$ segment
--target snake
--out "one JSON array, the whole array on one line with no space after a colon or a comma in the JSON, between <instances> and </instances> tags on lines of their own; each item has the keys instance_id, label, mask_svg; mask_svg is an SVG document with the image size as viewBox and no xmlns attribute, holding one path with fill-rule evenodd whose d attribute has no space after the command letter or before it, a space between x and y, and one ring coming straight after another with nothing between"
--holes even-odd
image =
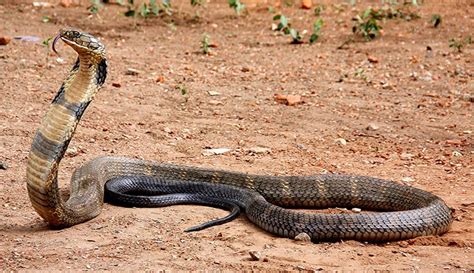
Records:
<instances>
[{"instance_id":1,"label":"snake","mask_svg":"<svg viewBox=\"0 0 474 273\"><path fill-rule=\"evenodd\" d=\"M233 219L242 211L251 222L265 231L280 237L294 238L302 234L308 235L312 242L342 240L375 241L394 241L429 235L440 235L448 231L453 220L451 209L440 197L415 187L379 178L346 174L323 174L304 176L273 176L180 165L116 156L101 156L88 161L72 172L69 195L61 193L58 183L58 172L61 161L73 136L80 119L97 92L104 85L107 75L107 62L105 46L99 39L90 34L73 29L61 29L53 42L53 51L58 41L62 41L77 53L77 59L46 112L34 136L27 160L26 182L29 198L34 209L52 228L66 228L93 219L101 213L105 202L144 207L156 206L155 201L161 204L194 203L213 206L231 211L227 217L215 220L217 225ZM334 207L363 209L361 213L331 213L313 210ZM213 224L206 223L193 228L199 230Z\"/></svg>"}]
</instances>

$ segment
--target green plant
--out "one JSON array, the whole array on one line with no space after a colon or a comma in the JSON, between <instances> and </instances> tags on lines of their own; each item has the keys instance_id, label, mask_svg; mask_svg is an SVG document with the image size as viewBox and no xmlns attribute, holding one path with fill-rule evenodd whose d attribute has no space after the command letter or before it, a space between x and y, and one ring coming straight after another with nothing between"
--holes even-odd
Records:
<instances>
[{"instance_id":1,"label":"green plant","mask_svg":"<svg viewBox=\"0 0 474 273\"><path fill-rule=\"evenodd\" d=\"M472 37L470 36L468 36L463 39L457 39L453 38L449 40L449 47L457 50L457 52L461 53L463 48L468 45L471 44L472 44Z\"/></svg>"},{"instance_id":2,"label":"green plant","mask_svg":"<svg viewBox=\"0 0 474 273\"><path fill-rule=\"evenodd\" d=\"M275 29L277 31L282 31L285 35L290 35L292 38L291 44L299 44L303 43L302 38L303 40L303 37L298 30L295 29L291 27L291 25L286 17L286 16L280 14L273 17L273 20L279 20L279 22Z\"/></svg>"},{"instance_id":3,"label":"green plant","mask_svg":"<svg viewBox=\"0 0 474 273\"><path fill-rule=\"evenodd\" d=\"M237 15L240 15L241 11L245 9L245 5L238 0L228 0L229 7L233 8Z\"/></svg>"},{"instance_id":4,"label":"green plant","mask_svg":"<svg viewBox=\"0 0 474 273\"><path fill-rule=\"evenodd\" d=\"M127 9L128 9L124 14L125 16L130 17L135 17L138 15L145 18L153 15L156 16L163 12L167 14L167 15L171 15L172 13L171 5L169 0L163 0L160 4L155 1L157 0L149 0L148 3L144 2L137 7L134 2L134 0L128 0Z\"/></svg>"},{"instance_id":5,"label":"green plant","mask_svg":"<svg viewBox=\"0 0 474 273\"><path fill-rule=\"evenodd\" d=\"M311 44L317 41L320 36L320 32L322 27L324 23L322 19L318 19L313 25L313 31L312 35L311 35L309 40L310 44Z\"/></svg>"},{"instance_id":6,"label":"green plant","mask_svg":"<svg viewBox=\"0 0 474 273\"><path fill-rule=\"evenodd\" d=\"M430 22L433 26L434 27L436 28L441 24L442 20L441 15L437 14L433 14L431 18Z\"/></svg>"},{"instance_id":7,"label":"green plant","mask_svg":"<svg viewBox=\"0 0 474 273\"><path fill-rule=\"evenodd\" d=\"M47 38L42 41L42 45L48 47L49 47L50 43L53 38L54 37L49 37Z\"/></svg>"},{"instance_id":8,"label":"green plant","mask_svg":"<svg viewBox=\"0 0 474 273\"><path fill-rule=\"evenodd\" d=\"M203 0L191 0L191 4L193 7L198 6L203 6L203 5L205 1Z\"/></svg>"},{"instance_id":9,"label":"green plant","mask_svg":"<svg viewBox=\"0 0 474 273\"><path fill-rule=\"evenodd\" d=\"M88 8L88 11L93 14L97 14L99 11L99 10L103 8L103 4L102 4L101 0L90 0L91 4Z\"/></svg>"},{"instance_id":10,"label":"green plant","mask_svg":"<svg viewBox=\"0 0 474 273\"><path fill-rule=\"evenodd\" d=\"M320 15L323 11L325 9L323 5L319 5L315 7L314 10L314 15L316 16L320 16Z\"/></svg>"},{"instance_id":11,"label":"green plant","mask_svg":"<svg viewBox=\"0 0 474 273\"><path fill-rule=\"evenodd\" d=\"M375 10L371 8L368 8L361 14L353 18L354 23L352 30L354 34L359 34L363 36L367 41L369 41L377 37L380 33L382 27L378 22L384 17L379 10Z\"/></svg>"},{"instance_id":12,"label":"green plant","mask_svg":"<svg viewBox=\"0 0 474 273\"><path fill-rule=\"evenodd\" d=\"M186 103L187 101L188 103L189 97L188 89L184 83L180 83L175 87L177 91L179 91L184 98Z\"/></svg>"},{"instance_id":13,"label":"green plant","mask_svg":"<svg viewBox=\"0 0 474 273\"><path fill-rule=\"evenodd\" d=\"M206 33L204 33L201 42L201 50L203 54L209 54L210 52L210 38L208 34Z\"/></svg>"}]
</instances>

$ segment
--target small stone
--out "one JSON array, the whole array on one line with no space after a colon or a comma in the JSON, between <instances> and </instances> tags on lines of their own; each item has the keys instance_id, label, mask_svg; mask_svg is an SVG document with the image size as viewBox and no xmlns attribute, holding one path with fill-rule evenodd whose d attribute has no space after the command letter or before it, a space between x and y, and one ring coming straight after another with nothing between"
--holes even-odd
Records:
<instances>
[{"instance_id":1,"label":"small stone","mask_svg":"<svg viewBox=\"0 0 474 273\"><path fill-rule=\"evenodd\" d=\"M302 0L302 3L301 8L304 9L311 9L312 7L312 0Z\"/></svg>"},{"instance_id":2,"label":"small stone","mask_svg":"<svg viewBox=\"0 0 474 273\"><path fill-rule=\"evenodd\" d=\"M112 83L112 86L118 88L122 87L121 86L121 84L117 82Z\"/></svg>"},{"instance_id":3,"label":"small stone","mask_svg":"<svg viewBox=\"0 0 474 273\"><path fill-rule=\"evenodd\" d=\"M297 236L296 235L294 239L297 241L309 242L311 241L311 237L306 233L302 232L303 233L299 233Z\"/></svg>"},{"instance_id":4,"label":"small stone","mask_svg":"<svg viewBox=\"0 0 474 273\"><path fill-rule=\"evenodd\" d=\"M156 79L156 82L160 83L164 83L165 81L165 80L164 76L160 75L162 76L158 76Z\"/></svg>"},{"instance_id":5,"label":"small stone","mask_svg":"<svg viewBox=\"0 0 474 273\"><path fill-rule=\"evenodd\" d=\"M257 251L249 251L249 254L252 261L259 261L262 257L261 258L261 253Z\"/></svg>"},{"instance_id":6,"label":"small stone","mask_svg":"<svg viewBox=\"0 0 474 273\"><path fill-rule=\"evenodd\" d=\"M207 102L210 103L208 104L215 106L219 105L223 105L223 102L221 101L215 100L211 100Z\"/></svg>"},{"instance_id":7,"label":"small stone","mask_svg":"<svg viewBox=\"0 0 474 273\"><path fill-rule=\"evenodd\" d=\"M0 45L7 45L11 40L11 38L7 36L0 36Z\"/></svg>"},{"instance_id":8,"label":"small stone","mask_svg":"<svg viewBox=\"0 0 474 273\"><path fill-rule=\"evenodd\" d=\"M373 123L369 123L367 127L366 128L367 130L372 131L378 130L380 128L377 124Z\"/></svg>"},{"instance_id":9,"label":"small stone","mask_svg":"<svg viewBox=\"0 0 474 273\"><path fill-rule=\"evenodd\" d=\"M219 92L213 91L208 91L209 96L218 96L221 94Z\"/></svg>"},{"instance_id":10,"label":"small stone","mask_svg":"<svg viewBox=\"0 0 474 273\"><path fill-rule=\"evenodd\" d=\"M362 210L359 208L352 208L351 210L356 213L360 213Z\"/></svg>"},{"instance_id":11,"label":"small stone","mask_svg":"<svg viewBox=\"0 0 474 273\"><path fill-rule=\"evenodd\" d=\"M378 59L376 57L372 56L369 55L367 58L368 61L372 63L378 63Z\"/></svg>"},{"instance_id":12,"label":"small stone","mask_svg":"<svg viewBox=\"0 0 474 273\"><path fill-rule=\"evenodd\" d=\"M347 144L347 141L345 139L341 138L337 138L336 140L335 138L335 143L340 145L344 145L343 146Z\"/></svg>"},{"instance_id":13,"label":"small stone","mask_svg":"<svg viewBox=\"0 0 474 273\"><path fill-rule=\"evenodd\" d=\"M228 148L217 148L215 149L205 149L202 153L202 155L207 156L216 155L220 155L228 152L232 150Z\"/></svg>"},{"instance_id":14,"label":"small stone","mask_svg":"<svg viewBox=\"0 0 474 273\"><path fill-rule=\"evenodd\" d=\"M130 75L135 76L140 74L141 72L141 71L136 69L130 68L129 67L125 73L126 75Z\"/></svg>"},{"instance_id":15,"label":"small stone","mask_svg":"<svg viewBox=\"0 0 474 273\"><path fill-rule=\"evenodd\" d=\"M289 106L292 106L303 103L301 96L297 95L291 95L275 94L274 97L275 101L279 102L277 103L285 104Z\"/></svg>"},{"instance_id":16,"label":"small stone","mask_svg":"<svg viewBox=\"0 0 474 273\"><path fill-rule=\"evenodd\" d=\"M461 152L454 150L452 153L452 155L456 157L460 157L463 156Z\"/></svg>"},{"instance_id":17,"label":"small stone","mask_svg":"<svg viewBox=\"0 0 474 273\"><path fill-rule=\"evenodd\" d=\"M404 183L412 183L416 180L414 178L410 177L404 177L400 180Z\"/></svg>"},{"instance_id":18,"label":"small stone","mask_svg":"<svg viewBox=\"0 0 474 273\"><path fill-rule=\"evenodd\" d=\"M72 1L70 0L61 0L60 3L60 5L67 8L71 6L72 5Z\"/></svg>"},{"instance_id":19,"label":"small stone","mask_svg":"<svg viewBox=\"0 0 474 273\"><path fill-rule=\"evenodd\" d=\"M403 153L400 155L400 159L403 160L409 160L413 159L413 154L407 153Z\"/></svg>"},{"instance_id":20,"label":"small stone","mask_svg":"<svg viewBox=\"0 0 474 273\"><path fill-rule=\"evenodd\" d=\"M67 149L66 154L67 156L72 157L77 156L79 153L79 149L76 147L71 147Z\"/></svg>"},{"instance_id":21,"label":"small stone","mask_svg":"<svg viewBox=\"0 0 474 273\"><path fill-rule=\"evenodd\" d=\"M369 253L368 256L370 257L374 257L376 255L372 253Z\"/></svg>"},{"instance_id":22,"label":"small stone","mask_svg":"<svg viewBox=\"0 0 474 273\"><path fill-rule=\"evenodd\" d=\"M248 72L251 70L247 67L242 67L241 71L244 72Z\"/></svg>"},{"instance_id":23,"label":"small stone","mask_svg":"<svg viewBox=\"0 0 474 273\"><path fill-rule=\"evenodd\" d=\"M248 150L252 153L259 154L264 154L271 153L271 149L270 148L260 147L253 147Z\"/></svg>"},{"instance_id":24,"label":"small stone","mask_svg":"<svg viewBox=\"0 0 474 273\"><path fill-rule=\"evenodd\" d=\"M1 162L0 160L0 168L1 170L5 170L9 167L8 166L5 162Z\"/></svg>"},{"instance_id":25,"label":"small stone","mask_svg":"<svg viewBox=\"0 0 474 273\"><path fill-rule=\"evenodd\" d=\"M305 270L305 267L303 265L299 265L295 267L297 268L296 269L300 271Z\"/></svg>"}]
</instances>

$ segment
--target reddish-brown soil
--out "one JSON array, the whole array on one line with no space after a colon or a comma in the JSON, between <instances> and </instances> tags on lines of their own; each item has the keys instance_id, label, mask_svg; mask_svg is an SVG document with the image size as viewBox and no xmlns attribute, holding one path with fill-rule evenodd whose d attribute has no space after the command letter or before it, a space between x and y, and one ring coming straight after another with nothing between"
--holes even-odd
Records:
<instances>
[{"instance_id":1,"label":"reddish-brown soil","mask_svg":"<svg viewBox=\"0 0 474 273\"><path fill-rule=\"evenodd\" d=\"M288 36L277 35L271 29L272 15L266 8L250 10L249 14L237 18L224 1L209 3L207 9L201 9L201 20L192 20L193 11L187 2L173 2L178 9L172 17L142 19L125 18L122 14L125 8L110 4L96 16L90 16L84 6L36 8L30 2L0 1L0 36L39 36L40 42L13 40L6 46L0 46L0 161L8 166L0 172L0 270L40 269L77 270L270 270L435 270L473 271L474 265L474 185L473 155L474 45L467 45L460 54L448 46L448 39L474 35L474 6L467 1L442 1L442 5L426 3L419 8L420 19L407 22L399 19L385 21L383 36L371 42L356 41L341 49L336 48L351 36L351 17L368 5L343 6L340 11L328 2L322 16L325 21L321 39L315 44L290 45ZM51 230L31 207L25 187L25 163L34 132L75 58L75 53L62 44L58 46L64 62L41 45L41 40L54 35L63 26L77 27L100 37L107 47L110 67L107 82L87 111L61 165L60 186L67 190L70 173L86 161L101 155L116 155L253 173L280 175L308 175L326 172L375 176L409 184L439 195L454 209L455 220L450 231L444 235L383 244L370 244L348 241L333 243L301 243L273 236L256 227L243 216L230 223L194 233L183 233L184 228L227 214L221 210L196 206L177 206L157 209L125 208L107 205L100 216L86 223L60 230ZM312 30L313 12L295 7L284 7L284 12L298 29ZM292 106L276 103L274 94L301 95L305 103ZM205 32L216 46L210 55L200 54L200 42ZM203 156L204 148L232 148L223 155ZM428 22L434 12L442 15L440 28L433 28ZM262 257L261 261L250 261L249 251L259 251ZM251 152L256 147L270 148L264 153ZM138 75L126 75L129 68L140 70ZM51 16L51 22L43 23L42 16Z\"/></svg>"}]
</instances>

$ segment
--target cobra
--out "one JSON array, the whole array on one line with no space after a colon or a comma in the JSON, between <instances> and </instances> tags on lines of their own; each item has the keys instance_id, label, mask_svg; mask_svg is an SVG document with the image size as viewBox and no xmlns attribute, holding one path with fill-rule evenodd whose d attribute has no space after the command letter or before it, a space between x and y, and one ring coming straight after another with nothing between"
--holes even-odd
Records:
<instances>
[{"instance_id":1,"label":"cobra","mask_svg":"<svg viewBox=\"0 0 474 273\"><path fill-rule=\"evenodd\" d=\"M405 239L423 235L437 235L447 231L452 221L451 210L442 199L426 191L389 181L370 177L346 175L286 176L268 176L166 164L120 157L101 157L91 160L75 170L71 179L70 194L67 199L60 195L57 178L58 168L82 114L105 81L107 72L105 46L92 35L74 30L61 30L53 45L60 39L77 52L78 58L46 113L34 137L27 163L27 186L29 197L34 208L52 227L69 227L89 220L100 214L104 201L104 189L107 184L108 198L119 203L128 204L135 202L145 206L153 205L155 193L172 193L168 199L184 202L189 198L195 202L234 210L229 219L235 216L238 209L244 210L249 220L261 228L276 235L291 238L301 233L307 233L313 241L348 239L367 241L384 241ZM351 214L308 213L290 208L321 208L336 207L358 207L379 212Z\"/></svg>"}]
</instances>

